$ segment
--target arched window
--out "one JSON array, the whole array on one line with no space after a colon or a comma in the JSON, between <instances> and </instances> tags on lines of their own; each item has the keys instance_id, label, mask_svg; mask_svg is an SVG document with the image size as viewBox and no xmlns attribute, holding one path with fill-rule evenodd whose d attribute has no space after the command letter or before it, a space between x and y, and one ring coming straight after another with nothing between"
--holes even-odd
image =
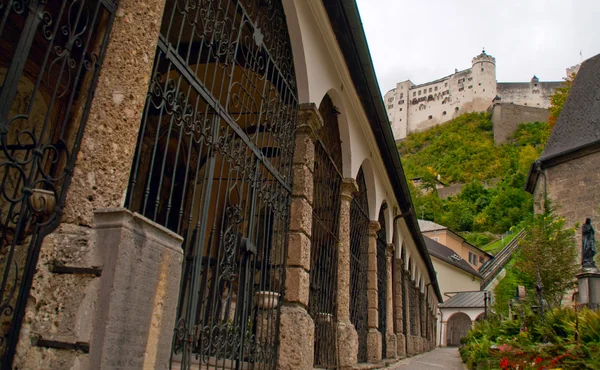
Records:
<instances>
[{"instance_id":1,"label":"arched window","mask_svg":"<svg viewBox=\"0 0 600 370\"><path fill-rule=\"evenodd\" d=\"M296 87L292 51L281 1L241 0L225 0L217 3L166 0L151 79L130 178L126 206L183 236L185 256L172 359L180 363L172 366L190 367L192 359L198 358L202 366L230 366L238 369L245 362L259 363L261 368L276 368L279 311L284 281L285 244L291 183L292 162L297 111Z\"/></svg>"},{"instance_id":2,"label":"arched window","mask_svg":"<svg viewBox=\"0 0 600 370\"><path fill-rule=\"evenodd\" d=\"M370 219L368 215L368 203L365 178L362 168L358 172L357 178L358 192L353 199L351 203L350 216L350 250L351 254L350 267L350 315L351 321L357 330L359 343L358 354L358 362L366 362L367 360L368 309L367 290L367 255L369 240L369 227Z\"/></svg>"},{"instance_id":3,"label":"arched window","mask_svg":"<svg viewBox=\"0 0 600 370\"><path fill-rule=\"evenodd\" d=\"M314 352L314 367L319 368L335 368L337 364L337 337L336 333L337 325L336 307L337 277L337 250L339 226L340 194L342 161L338 122L339 112L327 94L320 105L319 111L324 123L324 127L320 130L315 146L312 229L311 238L311 256L309 312L315 323Z\"/></svg>"}]
</instances>

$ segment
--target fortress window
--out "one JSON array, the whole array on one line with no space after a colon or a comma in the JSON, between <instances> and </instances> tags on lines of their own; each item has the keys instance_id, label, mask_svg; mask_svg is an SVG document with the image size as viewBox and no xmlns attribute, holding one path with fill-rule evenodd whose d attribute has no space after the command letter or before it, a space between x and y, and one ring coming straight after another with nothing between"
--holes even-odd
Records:
<instances>
[{"instance_id":1,"label":"fortress window","mask_svg":"<svg viewBox=\"0 0 600 370\"><path fill-rule=\"evenodd\" d=\"M445 116L447 114L446 111L443 111L442 115L443 114Z\"/></svg>"},{"instance_id":2,"label":"fortress window","mask_svg":"<svg viewBox=\"0 0 600 370\"><path fill-rule=\"evenodd\" d=\"M389 105L388 104L388 109L389 109L393 108L393 104Z\"/></svg>"},{"instance_id":3,"label":"fortress window","mask_svg":"<svg viewBox=\"0 0 600 370\"><path fill-rule=\"evenodd\" d=\"M459 90L460 91L464 91L464 87L460 87Z\"/></svg>"},{"instance_id":4,"label":"fortress window","mask_svg":"<svg viewBox=\"0 0 600 370\"><path fill-rule=\"evenodd\" d=\"M422 92L420 89L418 92L418 95L421 95L422 93Z\"/></svg>"},{"instance_id":5,"label":"fortress window","mask_svg":"<svg viewBox=\"0 0 600 370\"><path fill-rule=\"evenodd\" d=\"M455 107L455 111L458 112L459 111L459 107Z\"/></svg>"},{"instance_id":6,"label":"fortress window","mask_svg":"<svg viewBox=\"0 0 600 370\"><path fill-rule=\"evenodd\" d=\"M433 89L436 91L438 91L438 87L437 86Z\"/></svg>"},{"instance_id":7,"label":"fortress window","mask_svg":"<svg viewBox=\"0 0 600 370\"><path fill-rule=\"evenodd\" d=\"M428 118L430 121L432 119L432 115L429 115Z\"/></svg>"},{"instance_id":8,"label":"fortress window","mask_svg":"<svg viewBox=\"0 0 600 370\"><path fill-rule=\"evenodd\" d=\"M469 88L467 89L471 89L474 87L471 85L467 87Z\"/></svg>"},{"instance_id":9,"label":"fortress window","mask_svg":"<svg viewBox=\"0 0 600 370\"><path fill-rule=\"evenodd\" d=\"M432 88L430 86L429 91L430 92L432 92Z\"/></svg>"},{"instance_id":10,"label":"fortress window","mask_svg":"<svg viewBox=\"0 0 600 370\"><path fill-rule=\"evenodd\" d=\"M484 72L484 68L481 68L481 72Z\"/></svg>"},{"instance_id":11,"label":"fortress window","mask_svg":"<svg viewBox=\"0 0 600 370\"><path fill-rule=\"evenodd\" d=\"M401 93L399 98L402 99L403 97L403 93Z\"/></svg>"},{"instance_id":12,"label":"fortress window","mask_svg":"<svg viewBox=\"0 0 600 370\"><path fill-rule=\"evenodd\" d=\"M395 98L392 97L388 98L388 102L392 102L394 99Z\"/></svg>"},{"instance_id":13,"label":"fortress window","mask_svg":"<svg viewBox=\"0 0 600 370\"><path fill-rule=\"evenodd\" d=\"M413 92L413 97L416 96L416 92Z\"/></svg>"},{"instance_id":14,"label":"fortress window","mask_svg":"<svg viewBox=\"0 0 600 370\"><path fill-rule=\"evenodd\" d=\"M402 111L403 109L404 108L400 107L399 111Z\"/></svg>"},{"instance_id":15,"label":"fortress window","mask_svg":"<svg viewBox=\"0 0 600 370\"><path fill-rule=\"evenodd\" d=\"M468 81L472 81L472 79L474 78L470 77L469 76Z\"/></svg>"},{"instance_id":16,"label":"fortress window","mask_svg":"<svg viewBox=\"0 0 600 370\"><path fill-rule=\"evenodd\" d=\"M403 120L400 118L399 121L400 122Z\"/></svg>"},{"instance_id":17,"label":"fortress window","mask_svg":"<svg viewBox=\"0 0 600 370\"><path fill-rule=\"evenodd\" d=\"M481 83L477 84L480 86L481 86Z\"/></svg>"},{"instance_id":18,"label":"fortress window","mask_svg":"<svg viewBox=\"0 0 600 370\"><path fill-rule=\"evenodd\" d=\"M444 86L447 87L448 85L447 81Z\"/></svg>"}]
</instances>

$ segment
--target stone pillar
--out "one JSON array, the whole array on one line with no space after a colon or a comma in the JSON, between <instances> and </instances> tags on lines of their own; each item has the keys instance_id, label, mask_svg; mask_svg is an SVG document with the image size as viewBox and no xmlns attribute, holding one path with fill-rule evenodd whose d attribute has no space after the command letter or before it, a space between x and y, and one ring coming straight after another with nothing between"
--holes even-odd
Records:
<instances>
[{"instance_id":1,"label":"stone pillar","mask_svg":"<svg viewBox=\"0 0 600 370\"><path fill-rule=\"evenodd\" d=\"M579 304L583 305L592 310L597 312L600 308L600 271L596 268L585 268L576 275L578 282L578 294Z\"/></svg>"},{"instance_id":2,"label":"stone pillar","mask_svg":"<svg viewBox=\"0 0 600 370\"><path fill-rule=\"evenodd\" d=\"M421 336L422 320L422 303L421 305L422 300L420 299L421 295L420 288L417 286L414 287L416 294L415 292L416 300L416 308L415 312L417 316L416 318L417 327L415 335L414 334L415 352L418 354L423 352Z\"/></svg>"},{"instance_id":3,"label":"stone pillar","mask_svg":"<svg viewBox=\"0 0 600 370\"><path fill-rule=\"evenodd\" d=\"M378 309L378 292L377 269L377 232L380 228L379 221L371 221L369 225L369 242L367 254L367 261L368 265L367 274L367 288L368 310L368 333L367 340L368 362L373 363L379 363L382 359L382 334L378 329L379 324Z\"/></svg>"},{"instance_id":4,"label":"stone pillar","mask_svg":"<svg viewBox=\"0 0 600 370\"><path fill-rule=\"evenodd\" d=\"M176 234L136 213L121 208L100 210L95 213L96 237L96 260L103 269L99 284L96 312L93 322L93 333L90 345L90 360L92 368L111 369L119 369L125 362L130 369L165 369L169 367L169 363L178 302L183 256L181 245L183 238Z\"/></svg>"},{"instance_id":5,"label":"stone pillar","mask_svg":"<svg viewBox=\"0 0 600 370\"><path fill-rule=\"evenodd\" d=\"M307 310L309 300L310 264L312 221L313 183L315 152L314 144L318 130L322 127L323 121L314 102L300 105L293 163L293 170L294 174L292 192L286 275L284 299L281 309L280 334L280 343L278 363L277 369L312 369L314 358L314 323Z\"/></svg>"},{"instance_id":6,"label":"stone pillar","mask_svg":"<svg viewBox=\"0 0 600 370\"><path fill-rule=\"evenodd\" d=\"M353 194L359 191L355 179L348 178L342 180L339 220L339 229L337 289L338 350L339 356L339 365L342 369L351 367L357 363L358 343L358 335L354 326L350 320L350 302L349 302L350 290L350 210Z\"/></svg>"},{"instance_id":7,"label":"stone pillar","mask_svg":"<svg viewBox=\"0 0 600 370\"><path fill-rule=\"evenodd\" d=\"M386 298L387 296L386 307L386 331L385 335L386 345L386 359L393 359L397 357L397 339L394 330L394 312L393 307L394 305L393 286L392 259L394 255L395 247L393 244L388 244L386 252L386 269L387 291Z\"/></svg>"},{"instance_id":8,"label":"stone pillar","mask_svg":"<svg viewBox=\"0 0 600 370\"><path fill-rule=\"evenodd\" d=\"M406 347L405 336L403 331L404 321L404 305L403 300L405 299L404 294L404 289L402 285L402 275L404 272L403 260L396 258L395 269L393 276L395 286L394 309L394 317L396 330L397 354L398 357L402 358L406 356Z\"/></svg>"},{"instance_id":9,"label":"stone pillar","mask_svg":"<svg viewBox=\"0 0 600 370\"><path fill-rule=\"evenodd\" d=\"M52 340L68 343L82 343L84 347L90 344L91 324L97 298L95 294L100 279L94 272L98 266L93 265L94 240L93 221L95 208L120 207L126 188L144 106L155 53L165 0L119 0L119 5L97 82L73 176L68 190L60 226L43 240L13 366L20 368L53 368L70 369L77 363L84 368L90 359L86 352L67 349L52 349L31 345L32 339L53 332ZM87 273L61 273L64 269L55 269L56 262Z\"/></svg>"},{"instance_id":10,"label":"stone pillar","mask_svg":"<svg viewBox=\"0 0 600 370\"><path fill-rule=\"evenodd\" d=\"M411 300L412 293L411 295L410 291L415 289L412 283L411 277L409 271L405 271L405 291L407 294L406 305L405 309L406 313L407 326L406 341L407 345L406 346L407 356L413 356L417 353L415 349L415 345L414 334L412 329L412 325L411 321L415 319L411 316L413 316L414 310L413 305L416 303Z\"/></svg>"}]
</instances>

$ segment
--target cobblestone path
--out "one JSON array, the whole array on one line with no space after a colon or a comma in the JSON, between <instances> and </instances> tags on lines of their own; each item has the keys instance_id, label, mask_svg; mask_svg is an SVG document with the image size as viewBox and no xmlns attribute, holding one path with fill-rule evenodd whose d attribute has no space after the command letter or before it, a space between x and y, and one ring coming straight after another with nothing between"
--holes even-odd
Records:
<instances>
[{"instance_id":1,"label":"cobblestone path","mask_svg":"<svg viewBox=\"0 0 600 370\"><path fill-rule=\"evenodd\" d=\"M456 347L439 348L439 347L432 351L413 357L402 360L397 363L390 366L386 369L399 370L461 370L466 369L463 365Z\"/></svg>"}]
</instances>

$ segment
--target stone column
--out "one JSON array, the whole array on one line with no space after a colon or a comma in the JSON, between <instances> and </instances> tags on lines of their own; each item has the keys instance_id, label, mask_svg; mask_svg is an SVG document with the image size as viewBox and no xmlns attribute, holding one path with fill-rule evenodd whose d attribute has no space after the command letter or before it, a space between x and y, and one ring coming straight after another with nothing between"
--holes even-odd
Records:
<instances>
[{"instance_id":1,"label":"stone column","mask_svg":"<svg viewBox=\"0 0 600 370\"><path fill-rule=\"evenodd\" d=\"M392 259L394 255L395 247L393 244L388 244L386 251L386 278L387 282L386 321L387 326L385 335L386 345L386 359L393 359L397 357L397 339L394 330L394 313L393 308L394 304L393 289Z\"/></svg>"},{"instance_id":2,"label":"stone column","mask_svg":"<svg viewBox=\"0 0 600 370\"><path fill-rule=\"evenodd\" d=\"M398 357L402 358L406 356L406 347L405 336L403 331L404 321L404 289L402 285L402 275L404 272L403 260L399 259L396 259L395 270L393 275L395 287L394 312L394 317L396 330L397 354Z\"/></svg>"},{"instance_id":3,"label":"stone column","mask_svg":"<svg viewBox=\"0 0 600 370\"><path fill-rule=\"evenodd\" d=\"M50 333L49 324L54 325L52 340L71 344L80 342L84 347L90 344L91 322L95 312L97 288L100 280L96 273L97 267L93 265L94 237L93 222L95 209L121 206L123 195L126 190L153 63L165 0L120 0L104 59L99 74L72 180L69 187L60 226L43 240L13 366L20 368L72 368L76 362L84 368L90 359L86 352L67 349L52 349L30 345L33 337L47 339L45 335ZM61 273L64 269L55 269L56 260L78 273Z\"/></svg>"},{"instance_id":4,"label":"stone column","mask_svg":"<svg viewBox=\"0 0 600 370\"><path fill-rule=\"evenodd\" d=\"M414 333L413 333L411 321L415 319L411 316L413 316L414 310L413 305L416 303L411 300L412 295L410 291L415 289L412 283L411 277L409 271L405 271L405 291L407 294L405 311L406 313L405 317L407 322L406 345L407 356L413 356L417 353L415 349Z\"/></svg>"},{"instance_id":5,"label":"stone column","mask_svg":"<svg viewBox=\"0 0 600 370\"><path fill-rule=\"evenodd\" d=\"M421 295L420 288L417 286L414 287L416 294L415 292L416 300L416 308L415 312L417 316L416 318L417 327L416 332L414 336L415 348L415 352L418 354L423 352L421 332L422 328L422 303L421 305L422 300L420 299Z\"/></svg>"},{"instance_id":6,"label":"stone column","mask_svg":"<svg viewBox=\"0 0 600 370\"><path fill-rule=\"evenodd\" d=\"M342 368L349 368L357 363L358 343L358 335L354 326L350 320L350 258L350 211L353 194L359 191L355 179L348 178L342 180L339 220L339 229L337 289L338 350L339 356L339 366Z\"/></svg>"},{"instance_id":7,"label":"stone column","mask_svg":"<svg viewBox=\"0 0 600 370\"><path fill-rule=\"evenodd\" d=\"M379 363L382 359L382 333L379 332L378 327L379 323L378 296L377 265L377 232L380 228L379 221L371 221L369 225L369 241L367 255L367 261L368 265L367 274L367 288L368 310L368 333L367 340L368 362L373 363Z\"/></svg>"},{"instance_id":8,"label":"stone column","mask_svg":"<svg viewBox=\"0 0 600 370\"><path fill-rule=\"evenodd\" d=\"M313 182L316 134L323 125L323 121L314 102L300 105L293 164L294 173L291 204L286 275L284 299L281 309L280 328L280 343L278 363L277 369L312 369L314 358L314 323L307 310L309 301L310 263L312 222Z\"/></svg>"}]
</instances>

